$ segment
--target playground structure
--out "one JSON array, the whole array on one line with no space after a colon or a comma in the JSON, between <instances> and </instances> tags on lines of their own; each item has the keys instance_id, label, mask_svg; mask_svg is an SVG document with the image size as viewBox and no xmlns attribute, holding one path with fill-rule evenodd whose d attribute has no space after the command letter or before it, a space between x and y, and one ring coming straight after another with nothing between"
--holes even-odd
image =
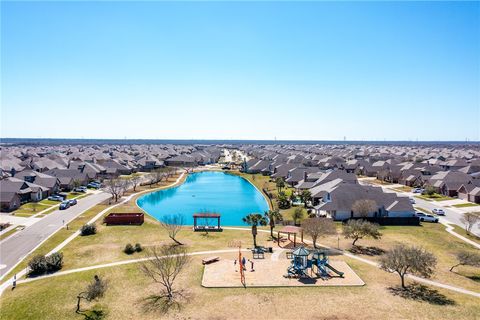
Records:
<instances>
[{"instance_id":1,"label":"playground structure","mask_svg":"<svg viewBox=\"0 0 480 320\"><path fill-rule=\"evenodd\" d=\"M328 252L315 250L311 252L302 246L300 246L293 250L292 254L292 261L290 265L287 270L285 277L290 278L294 277L303 278L310 277L308 274L308 270L310 270L310 274L314 274L319 277L323 279L332 277L331 272L342 278L344 277L344 273L339 271L330 265L327 253ZM313 256L309 259L310 254Z\"/></svg>"}]
</instances>

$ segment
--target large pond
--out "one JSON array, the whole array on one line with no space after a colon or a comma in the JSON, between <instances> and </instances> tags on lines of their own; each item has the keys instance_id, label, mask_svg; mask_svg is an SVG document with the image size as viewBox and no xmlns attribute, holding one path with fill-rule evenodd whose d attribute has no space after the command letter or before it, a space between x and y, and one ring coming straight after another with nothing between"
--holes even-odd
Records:
<instances>
[{"instance_id":1,"label":"large pond","mask_svg":"<svg viewBox=\"0 0 480 320\"><path fill-rule=\"evenodd\" d=\"M238 176L228 174L221 172L201 172L189 175L184 183L180 186L164 190L154 192L141 197L137 200L137 204L150 215L159 220L166 215L175 214L182 214L186 225L193 225L193 214L203 212L217 213L221 214L221 225L226 226L233 226L244 225L242 218L251 213L263 213L269 209L268 203L262 193L246 180Z\"/></svg>"}]
</instances>

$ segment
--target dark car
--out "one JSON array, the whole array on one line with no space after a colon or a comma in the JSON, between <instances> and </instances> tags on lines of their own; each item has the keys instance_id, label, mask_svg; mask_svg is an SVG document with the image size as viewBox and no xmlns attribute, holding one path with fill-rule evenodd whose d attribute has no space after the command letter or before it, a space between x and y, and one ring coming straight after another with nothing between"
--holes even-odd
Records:
<instances>
[{"instance_id":1,"label":"dark car","mask_svg":"<svg viewBox=\"0 0 480 320\"><path fill-rule=\"evenodd\" d=\"M72 199L70 200L69 201L69 205L72 206L77 204L77 200L76 199Z\"/></svg>"},{"instance_id":2,"label":"dark car","mask_svg":"<svg viewBox=\"0 0 480 320\"><path fill-rule=\"evenodd\" d=\"M70 206L70 201L63 201L60 205L59 209L62 210L68 209Z\"/></svg>"}]
</instances>

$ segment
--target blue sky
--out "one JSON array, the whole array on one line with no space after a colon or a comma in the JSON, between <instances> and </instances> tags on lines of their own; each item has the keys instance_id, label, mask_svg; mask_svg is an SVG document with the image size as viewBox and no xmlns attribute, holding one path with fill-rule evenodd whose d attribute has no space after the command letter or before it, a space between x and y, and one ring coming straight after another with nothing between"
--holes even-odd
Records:
<instances>
[{"instance_id":1,"label":"blue sky","mask_svg":"<svg viewBox=\"0 0 480 320\"><path fill-rule=\"evenodd\" d=\"M480 140L480 3L440 2L352 2L242 2L9 2L1 1L1 137L84 138L260 139L357 140Z\"/></svg>"}]
</instances>

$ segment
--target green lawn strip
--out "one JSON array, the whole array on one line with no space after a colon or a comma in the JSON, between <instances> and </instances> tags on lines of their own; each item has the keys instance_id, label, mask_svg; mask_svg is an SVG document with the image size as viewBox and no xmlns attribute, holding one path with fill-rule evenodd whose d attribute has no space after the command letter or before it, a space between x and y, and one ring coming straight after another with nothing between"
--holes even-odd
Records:
<instances>
[{"instance_id":1,"label":"green lawn strip","mask_svg":"<svg viewBox=\"0 0 480 320\"><path fill-rule=\"evenodd\" d=\"M16 228L19 228L23 226L18 226L0 235L0 240L3 240L7 238L16 232L20 230Z\"/></svg>"},{"instance_id":2,"label":"green lawn strip","mask_svg":"<svg viewBox=\"0 0 480 320\"><path fill-rule=\"evenodd\" d=\"M428 201L439 201L454 200L454 198L453 198L435 193L436 194L430 195L421 195L415 196L415 197Z\"/></svg>"},{"instance_id":3,"label":"green lawn strip","mask_svg":"<svg viewBox=\"0 0 480 320\"><path fill-rule=\"evenodd\" d=\"M468 207L475 207L480 206L479 204L473 203L465 203L461 204L456 204L451 206L454 207L459 208Z\"/></svg>"},{"instance_id":4,"label":"green lawn strip","mask_svg":"<svg viewBox=\"0 0 480 320\"><path fill-rule=\"evenodd\" d=\"M465 229L461 227L456 225L451 225L454 227L453 231L473 241L475 241L479 243L480 245L480 237L477 236L471 233L469 234L468 235Z\"/></svg>"},{"instance_id":5,"label":"green lawn strip","mask_svg":"<svg viewBox=\"0 0 480 320\"><path fill-rule=\"evenodd\" d=\"M433 213L429 211L420 207L414 207L414 209L422 212L426 214L431 214Z\"/></svg>"}]
</instances>

